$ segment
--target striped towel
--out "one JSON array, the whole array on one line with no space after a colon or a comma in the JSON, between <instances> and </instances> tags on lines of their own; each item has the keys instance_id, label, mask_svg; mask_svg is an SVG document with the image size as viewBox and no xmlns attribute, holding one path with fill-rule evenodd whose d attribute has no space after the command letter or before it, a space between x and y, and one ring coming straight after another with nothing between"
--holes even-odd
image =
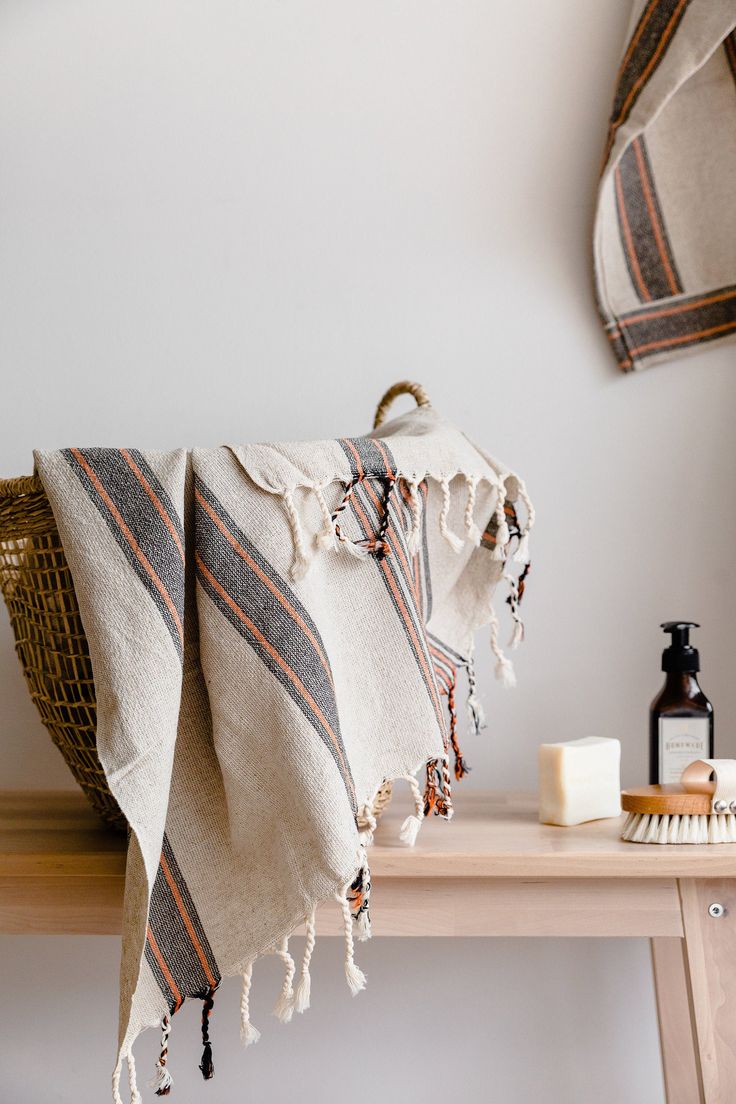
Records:
<instances>
[{"instance_id":1,"label":"striped towel","mask_svg":"<svg viewBox=\"0 0 736 1104\"><path fill-rule=\"evenodd\" d=\"M119 1050L112 1097L120 1104L121 1069L126 1059L133 1101L138 1101L132 1043L147 1025L161 1028L161 1050L153 1083L160 1096L171 1090L168 1051L172 1017L187 997L202 1000L203 1076L213 1075L210 1016L222 976L242 975L242 1039L257 1039L248 1008L253 962L263 954L279 955L285 978L274 1011L284 1021L308 1006L316 907L332 900L344 925L345 975L353 993L365 980L354 959L353 934L370 935L368 846L375 826L376 802L385 780L406 779L411 800L401 836L411 845L426 814L452 815L450 776L467 770L459 749L455 689L458 670L467 672L471 724L482 726L472 662L473 633L488 624L499 679L514 681L491 597L502 575L508 583L513 642L520 639L518 572L526 576L532 508L521 481L427 406L396 419L371 436L304 444L264 444L173 452L77 448L36 454L36 464L53 508L70 566L89 643L98 704L97 748L108 782L131 827L125 902ZM306 925L307 939L299 970L287 948L290 934Z\"/></svg>"},{"instance_id":2,"label":"striped towel","mask_svg":"<svg viewBox=\"0 0 736 1104\"><path fill-rule=\"evenodd\" d=\"M630 371L698 349L702 344L733 341L736 336L736 13L735 0L636 0L628 43L619 70L598 201L594 235L594 257L599 307L611 346L621 369Z\"/></svg>"}]
</instances>

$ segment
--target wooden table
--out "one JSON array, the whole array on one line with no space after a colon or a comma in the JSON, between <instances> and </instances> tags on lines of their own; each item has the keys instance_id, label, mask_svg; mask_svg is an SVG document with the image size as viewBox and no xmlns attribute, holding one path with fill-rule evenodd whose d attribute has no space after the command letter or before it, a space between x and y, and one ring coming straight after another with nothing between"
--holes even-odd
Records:
<instances>
[{"instance_id":1,"label":"wooden table","mask_svg":"<svg viewBox=\"0 0 736 1104\"><path fill-rule=\"evenodd\" d=\"M405 802L395 802L383 817L371 854L373 931L376 936L561 936L644 937L651 939L663 1062L668 1104L734 1104L736 1092L736 845L700 846L647 846L622 843L617 819L562 829L537 824L534 801L526 795L461 793L456 817L449 825L434 818L424 825L414 850L398 843L398 820L406 814ZM0 933L119 933L125 858L125 840L103 829L78 793L0 793ZM335 909L323 909L319 932L339 934L341 921Z\"/></svg>"}]
</instances>

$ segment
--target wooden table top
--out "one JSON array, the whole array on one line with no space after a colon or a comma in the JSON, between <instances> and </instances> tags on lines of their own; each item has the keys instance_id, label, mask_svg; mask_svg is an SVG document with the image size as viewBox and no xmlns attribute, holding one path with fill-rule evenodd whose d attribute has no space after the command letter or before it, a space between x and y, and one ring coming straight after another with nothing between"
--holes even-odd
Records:
<instances>
[{"instance_id":1,"label":"wooden table top","mask_svg":"<svg viewBox=\"0 0 736 1104\"><path fill-rule=\"evenodd\" d=\"M736 845L662 846L625 843L619 838L622 820L603 820L566 829L538 824L535 799L531 795L472 791L456 796L456 817L449 823L433 817L423 825L415 848L408 848L398 840L399 825L410 810L410 799L398 783L394 800L382 818L370 856L373 878L529 878L736 877ZM118 878L123 882L125 861L125 838L104 828L79 792L0 792L0 878Z\"/></svg>"}]
</instances>

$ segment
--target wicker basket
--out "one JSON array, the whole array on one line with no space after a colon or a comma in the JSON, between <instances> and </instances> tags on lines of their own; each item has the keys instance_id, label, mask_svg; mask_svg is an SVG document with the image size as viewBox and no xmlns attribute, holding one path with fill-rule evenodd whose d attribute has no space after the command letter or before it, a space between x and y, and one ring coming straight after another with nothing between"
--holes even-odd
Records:
<instances>
[{"instance_id":1,"label":"wicker basket","mask_svg":"<svg viewBox=\"0 0 736 1104\"><path fill-rule=\"evenodd\" d=\"M94 809L110 825L124 830L126 822L110 792L96 752L96 698L89 652L68 565L49 502L38 477L0 480L0 586L9 611L18 654L31 696L45 725Z\"/></svg>"},{"instance_id":2,"label":"wicker basket","mask_svg":"<svg viewBox=\"0 0 736 1104\"><path fill-rule=\"evenodd\" d=\"M96 696L89 651L70 572L52 511L40 480L36 476L0 480L0 587L9 611L17 651L32 698L49 733L94 809L108 825L124 830L127 823L109 789L96 752ZM428 398L420 385L402 381L389 390L378 405L374 426L381 424L392 401L401 394L411 394L420 406L428 406ZM391 797L388 783L375 807L378 813Z\"/></svg>"}]
</instances>

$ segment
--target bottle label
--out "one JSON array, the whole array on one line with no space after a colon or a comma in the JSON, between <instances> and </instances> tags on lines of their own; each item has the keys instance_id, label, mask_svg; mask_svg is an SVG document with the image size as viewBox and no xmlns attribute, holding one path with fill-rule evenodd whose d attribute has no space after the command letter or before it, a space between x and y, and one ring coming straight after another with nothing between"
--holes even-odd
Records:
<instances>
[{"instance_id":1,"label":"bottle label","mask_svg":"<svg viewBox=\"0 0 736 1104\"><path fill-rule=\"evenodd\" d=\"M686 717L665 717L659 719L659 783L679 783L683 770L694 760L709 757L710 718Z\"/></svg>"}]
</instances>

